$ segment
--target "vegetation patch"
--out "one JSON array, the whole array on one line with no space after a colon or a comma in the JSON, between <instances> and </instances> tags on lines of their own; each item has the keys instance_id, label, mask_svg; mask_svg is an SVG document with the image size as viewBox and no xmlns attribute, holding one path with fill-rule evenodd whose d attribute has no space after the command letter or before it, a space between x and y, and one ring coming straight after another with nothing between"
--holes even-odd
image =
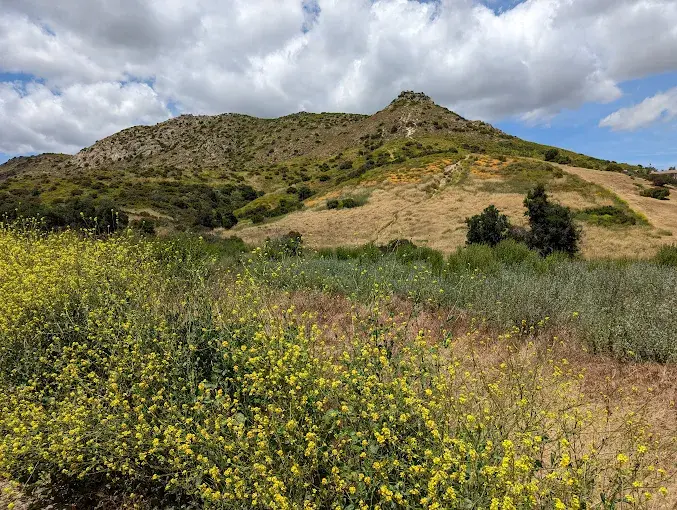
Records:
<instances>
[{"instance_id":1,"label":"vegetation patch","mask_svg":"<svg viewBox=\"0 0 677 510\"><path fill-rule=\"evenodd\" d=\"M602 206L600 207L594 207L585 209L576 213L576 218L594 224L604 226L612 226L617 225L628 226L638 224L638 217L626 208L615 206Z\"/></svg>"},{"instance_id":2,"label":"vegetation patch","mask_svg":"<svg viewBox=\"0 0 677 510\"><path fill-rule=\"evenodd\" d=\"M91 508L104 502L114 507L162 508L201 507L213 508L456 507L577 508L658 500L668 493L670 449L655 436L650 423L629 395L612 414L582 386L586 377L567 360L533 348L518 349L515 341L555 319L526 321L464 355L454 336L412 331L405 317L389 312L400 269L406 269L409 292L442 299L454 287L460 290L449 298L478 298L487 282L471 272L447 285L424 262L402 262L391 251L413 248L405 242L395 242L377 263L285 256L270 259L262 249L229 273L193 238L155 242L125 234L99 240L69 232L39 236L32 231L1 228L0 239L0 473L23 487L42 507L52 505ZM325 293L341 282L359 286L355 298L367 289L368 305L347 306L348 327L331 331L313 311L297 310L291 296L276 289L309 288L320 277ZM578 263L557 261L528 293L532 302L544 284L561 286L557 300L573 295L563 282L582 272ZM527 287L510 295L509 306L522 306ZM654 285L647 285L648 268L639 268L645 295ZM567 300L559 308L575 322ZM561 264L570 264L572 274L562 274ZM599 276L587 285L591 288L604 281ZM592 279L589 273L575 282Z\"/></svg>"},{"instance_id":3,"label":"vegetation patch","mask_svg":"<svg viewBox=\"0 0 677 510\"><path fill-rule=\"evenodd\" d=\"M665 187L656 186L658 187L653 187L644 189L640 191L640 195L644 197L648 197L653 198L660 200L668 200L668 196L670 195L670 190Z\"/></svg>"}]
</instances>

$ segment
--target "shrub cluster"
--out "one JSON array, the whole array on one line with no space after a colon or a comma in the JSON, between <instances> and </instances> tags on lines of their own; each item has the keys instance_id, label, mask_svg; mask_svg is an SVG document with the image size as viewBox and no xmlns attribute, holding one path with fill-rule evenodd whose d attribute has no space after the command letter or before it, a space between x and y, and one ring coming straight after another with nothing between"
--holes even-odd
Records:
<instances>
[{"instance_id":1,"label":"shrub cluster","mask_svg":"<svg viewBox=\"0 0 677 510\"><path fill-rule=\"evenodd\" d=\"M297 257L302 255L303 251L303 244L302 235L296 231L291 231L279 237L265 239L264 252L270 259L279 259L285 257Z\"/></svg>"},{"instance_id":2,"label":"shrub cluster","mask_svg":"<svg viewBox=\"0 0 677 510\"><path fill-rule=\"evenodd\" d=\"M349 197L341 199L331 199L326 202L327 209L346 209L358 207L362 206L366 203L366 199L358 198Z\"/></svg>"},{"instance_id":3,"label":"shrub cluster","mask_svg":"<svg viewBox=\"0 0 677 510\"><path fill-rule=\"evenodd\" d=\"M635 225L637 222L637 217L621 207L613 206L601 206L597 207L587 208L580 212L577 216L584 220L601 225Z\"/></svg>"},{"instance_id":4,"label":"shrub cluster","mask_svg":"<svg viewBox=\"0 0 677 510\"><path fill-rule=\"evenodd\" d=\"M128 225L128 217L115 202L107 199L93 199L89 197L74 197L62 202L58 202L50 204L43 203L39 199L27 201L16 201L3 197L0 202L0 219L10 222L19 218L35 218L39 220L37 225L46 230L51 230L69 228L78 228L93 229L100 233L113 232Z\"/></svg>"},{"instance_id":5,"label":"shrub cluster","mask_svg":"<svg viewBox=\"0 0 677 510\"><path fill-rule=\"evenodd\" d=\"M667 200L670 194L670 190L665 187L658 186L644 189L640 191L640 195L644 197L648 197L653 198L660 200Z\"/></svg>"},{"instance_id":6,"label":"shrub cluster","mask_svg":"<svg viewBox=\"0 0 677 510\"><path fill-rule=\"evenodd\" d=\"M245 210L240 216L241 219L249 219L255 224L263 222L266 218L271 218L283 215L303 208L303 204L297 199L282 198L276 206L272 208L262 204L255 207L251 207Z\"/></svg>"},{"instance_id":7,"label":"shrub cluster","mask_svg":"<svg viewBox=\"0 0 677 510\"><path fill-rule=\"evenodd\" d=\"M524 203L529 220L530 230L525 232L521 229L512 227L507 217L499 212L495 206L491 205L481 213L465 220L468 226L467 239L467 244L485 244L489 246L494 246L506 239L512 238L518 241L526 240L530 247L540 252L543 257L555 252L562 252L573 256L578 250L580 231L575 225L571 211L565 207L550 201L543 185L539 184L527 194Z\"/></svg>"},{"instance_id":8,"label":"shrub cluster","mask_svg":"<svg viewBox=\"0 0 677 510\"><path fill-rule=\"evenodd\" d=\"M465 220L468 226L467 239L467 244L486 244L490 246L494 246L508 237L510 226L509 220L506 215L500 213L494 205L490 205L481 213Z\"/></svg>"},{"instance_id":9,"label":"shrub cluster","mask_svg":"<svg viewBox=\"0 0 677 510\"><path fill-rule=\"evenodd\" d=\"M561 164L571 164L571 159L568 155L560 153L559 149L552 148L545 151L544 156L545 161L558 163Z\"/></svg>"}]
</instances>

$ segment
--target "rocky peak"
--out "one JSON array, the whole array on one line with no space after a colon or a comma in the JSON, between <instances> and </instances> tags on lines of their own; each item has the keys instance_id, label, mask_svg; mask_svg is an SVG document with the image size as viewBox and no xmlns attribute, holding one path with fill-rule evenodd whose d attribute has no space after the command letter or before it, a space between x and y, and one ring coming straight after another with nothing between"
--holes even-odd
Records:
<instances>
[{"instance_id":1,"label":"rocky peak","mask_svg":"<svg viewBox=\"0 0 677 510\"><path fill-rule=\"evenodd\" d=\"M425 103L434 104L433 100L429 96L424 93L420 92L408 91L402 91L395 100L392 101L391 104L412 102L419 103Z\"/></svg>"}]
</instances>

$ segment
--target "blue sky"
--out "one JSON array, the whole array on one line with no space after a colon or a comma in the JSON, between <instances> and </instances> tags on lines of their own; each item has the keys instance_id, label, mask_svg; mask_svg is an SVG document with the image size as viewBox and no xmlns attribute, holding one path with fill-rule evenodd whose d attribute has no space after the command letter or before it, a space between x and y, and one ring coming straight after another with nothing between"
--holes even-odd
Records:
<instances>
[{"instance_id":1,"label":"blue sky","mask_svg":"<svg viewBox=\"0 0 677 510\"><path fill-rule=\"evenodd\" d=\"M522 138L607 159L666 168L677 164L677 4L672 0L393 0L364 1L294 0L204 0L200 3L178 0L162 6L149 0L136 0L134 12L111 0L74 0L46 3L42 0L7 0L0 9L0 163L13 156L49 152L72 153L130 125L156 123L181 113L212 114L232 111L271 118L303 110L372 113L388 104L401 90L418 90L468 118L479 118Z\"/></svg>"},{"instance_id":2,"label":"blue sky","mask_svg":"<svg viewBox=\"0 0 677 510\"><path fill-rule=\"evenodd\" d=\"M599 127L600 120L623 107L629 107L640 102L649 97L677 86L677 71L620 83L624 95L616 101L606 104L586 104L577 109L563 111L548 122L535 125L514 120L503 120L495 123L496 127L521 138L549 145L553 145L600 158L636 164L651 165L662 169L677 165L677 124L668 122L658 122L644 128L631 131L614 131L605 127Z\"/></svg>"}]
</instances>

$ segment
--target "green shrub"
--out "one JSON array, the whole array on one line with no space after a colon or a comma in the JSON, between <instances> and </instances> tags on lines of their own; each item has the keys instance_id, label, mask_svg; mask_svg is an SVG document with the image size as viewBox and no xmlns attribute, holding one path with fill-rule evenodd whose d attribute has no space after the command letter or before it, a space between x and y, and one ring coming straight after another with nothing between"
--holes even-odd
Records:
<instances>
[{"instance_id":1,"label":"green shrub","mask_svg":"<svg viewBox=\"0 0 677 510\"><path fill-rule=\"evenodd\" d=\"M326 205L327 209L338 209L339 207L339 201L335 199L331 199L326 202Z\"/></svg>"},{"instance_id":2,"label":"green shrub","mask_svg":"<svg viewBox=\"0 0 677 510\"><path fill-rule=\"evenodd\" d=\"M500 266L493 248L485 244L472 244L459 248L448 257L448 267L451 272L458 272L477 271L485 273L491 273L497 271Z\"/></svg>"},{"instance_id":3,"label":"green shrub","mask_svg":"<svg viewBox=\"0 0 677 510\"><path fill-rule=\"evenodd\" d=\"M670 189L663 187L654 187L641 190L640 195L644 197L648 197L660 200L667 200L667 198L670 194Z\"/></svg>"},{"instance_id":4,"label":"green shrub","mask_svg":"<svg viewBox=\"0 0 677 510\"><path fill-rule=\"evenodd\" d=\"M302 255L303 251L303 244L302 235L296 231L291 231L286 234L275 238L267 238L265 244L264 251L267 256L272 259L279 259L285 257L297 257Z\"/></svg>"},{"instance_id":5,"label":"green shrub","mask_svg":"<svg viewBox=\"0 0 677 510\"><path fill-rule=\"evenodd\" d=\"M303 186L298 188L297 193L298 199L301 201L306 200L306 199L311 197L314 193L310 188L306 186Z\"/></svg>"},{"instance_id":6,"label":"green shrub","mask_svg":"<svg viewBox=\"0 0 677 510\"><path fill-rule=\"evenodd\" d=\"M544 156L545 161L555 161L555 160L559 154L559 150L555 149L556 148L552 148L545 151Z\"/></svg>"},{"instance_id":7,"label":"green shrub","mask_svg":"<svg viewBox=\"0 0 677 510\"><path fill-rule=\"evenodd\" d=\"M152 220L144 219L138 219L130 222L130 227L141 232L145 234L151 235L155 234L155 226Z\"/></svg>"},{"instance_id":8,"label":"green shrub","mask_svg":"<svg viewBox=\"0 0 677 510\"><path fill-rule=\"evenodd\" d=\"M582 211L577 216L581 219L596 224L605 226L612 225L635 225L637 222L637 218L624 209L616 206L603 206L597 207L588 208Z\"/></svg>"},{"instance_id":9,"label":"green shrub","mask_svg":"<svg viewBox=\"0 0 677 510\"><path fill-rule=\"evenodd\" d=\"M655 262L661 265L677 267L677 245L668 245L662 246L654 258Z\"/></svg>"},{"instance_id":10,"label":"green shrub","mask_svg":"<svg viewBox=\"0 0 677 510\"><path fill-rule=\"evenodd\" d=\"M418 246L408 239L396 239L391 241L387 244L379 247L380 251L385 254L394 254L397 259L406 262L416 262L418 261L430 263L433 270L440 273L444 266L444 256L438 251L431 248Z\"/></svg>"},{"instance_id":11,"label":"green shrub","mask_svg":"<svg viewBox=\"0 0 677 510\"><path fill-rule=\"evenodd\" d=\"M530 246L540 252L542 256L546 256L554 252L559 251L566 253L571 256L578 252L579 247L580 231L574 223L571 211L566 207L550 202L547 194L543 185L539 184L531 191L527 195L524 201L531 230L530 235Z\"/></svg>"},{"instance_id":12,"label":"green shrub","mask_svg":"<svg viewBox=\"0 0 677 510\"><path fill-rule=\"evenodd\" d=\"M352 208L359 207L360 204L354 199L349 197L350 198L343 199L341 202L341 208Z\"/></svg>"},{"instance_id":13,"label":"green shrub","mask_svg":"<svg viewBox=\"0 0 677 510\"><path fill-rule=\"evenodd\" d=\"M465 220L468 227L466 244L485 244L490 246L494 246L503 240L507 238L510 225L509 221L506 215L500 213L494 205L490 205L481 213Z\"/></svg>"},{"instance_id":14,"label":"green shrub","mask_svg":"<svg viewBox=\"0 0 677 510\"><path fill-rule=\"evenodd\" d=\"M673 174L663 173L651 173L648 177L655 187L660 187L668 185L677 185L677 175Z\"/></svg>"},{"instance_id":15,"label":"green shrub","mask_svg":"<svg viewBox=\"0 0 677 510\"><path fill-rule=\"evenodd\" d=\"M497 259L501 262L507 265L519 264L529 259L536 260L539 254L532 250L524 243L518 242L513 239L506 239L497 244L494 248L494 252Z\"/></svg>"}]
</instances>

